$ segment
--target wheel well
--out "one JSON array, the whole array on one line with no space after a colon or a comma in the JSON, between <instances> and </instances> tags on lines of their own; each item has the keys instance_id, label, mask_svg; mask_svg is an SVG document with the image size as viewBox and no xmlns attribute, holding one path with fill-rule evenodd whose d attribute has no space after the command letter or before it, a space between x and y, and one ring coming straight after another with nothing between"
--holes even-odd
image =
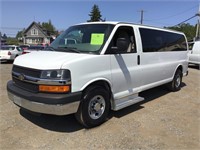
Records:
<instances>
[{"instance_id":1,"label":"wheel well","mask_svg":"<svg viewBox=\"0 0 200 150\"><path fill-rule=\"evenodd\" d=\"M177 68L177 70L181 70L182 73L183 69L181 65Z\"/></svg>"},{"instance_id":2,"label":"wheel well","mask_svg":"<svg viewBox=\"0 0 200 150\"><path fill-rule=\"evenodd\" d=\"M181 65L177 67L179 68L175 69L177 70L175 71L180 70L182 73L183 76L183 67Z\"/></svg>"},{"instance_id":3,"label":"wheel well","mask_svg":"<svg viewBox=\"0 0 200 150\"><path fill-rule=\"evenodd\" d=\"M100 86L107 90L109 92L109 96L111 99L112 94L110 84L107 82L103 80L98 80L100 81L96 81L88 85L84 90L84 91L88 89L89 87L94 86Z\"/></svg>"},{"instance_id":4,"label":"wheel well","mask_svg":"<svg viewBox=\"0 0 200 150\"><path fill-rule=\"evenodd\" d=\"M107 90L109 90L110 93L110 87L109 83L105 82L107 81L99 80L101 81L96 81L92 83L85 88L89 88L87 87L92 86L96 85L101 86Z\"/></svg>"}]
</instances>

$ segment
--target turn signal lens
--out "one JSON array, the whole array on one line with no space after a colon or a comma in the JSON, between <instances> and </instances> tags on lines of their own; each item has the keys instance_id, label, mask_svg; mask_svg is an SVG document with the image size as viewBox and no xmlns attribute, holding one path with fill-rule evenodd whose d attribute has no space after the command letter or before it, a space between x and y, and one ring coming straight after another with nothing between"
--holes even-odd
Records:
<instances>
[{"instance_id":1,"label":"turn signal lens","mask_svg":"<svg viewBox=\"0 0 200 150\"><path fill-rule=\"evenodd\" d=\"M70 90L70 86L69 85L59 86L45 85L39 85L39 91L42 92L46 92L59 93L63 93L71 91Z\"/></svg>"}]
</instances>

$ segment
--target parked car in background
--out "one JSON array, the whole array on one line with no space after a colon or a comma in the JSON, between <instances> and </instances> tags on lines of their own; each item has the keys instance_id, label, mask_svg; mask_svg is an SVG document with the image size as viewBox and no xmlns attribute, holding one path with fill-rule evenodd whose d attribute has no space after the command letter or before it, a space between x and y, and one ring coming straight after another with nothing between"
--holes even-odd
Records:
<instances>
[{"instance_id":1,"label":"parked car in background","mask_svg":"<svg viewBox=\"0 0 200 150\"><path fill-rule=\"evenodd\" d=\"M21 50L26 50L31 46L29 45L22 45L18 46L23 49Z\"/></svg>"},{"instance_id":2,"label":"parked car in background","mask_svg":"<svg viewBox=\"0 0 200 150\"><path fill-rule=\"evenodd\" d=\"M46 47L41 45L38 45L34 46L30 46L26 49L24 49L22 54L26 54L31 52L34 51L44 50L45 48Z\"/></svg>"},{"instance_id":3,"label":"parked car in background","mask_svg":"<svg viewBox=\"0 0 200 150\"><path fill-rule=\"evenodd\" d=\"M200 41L195 41L192 47L191 51L189 55L189 62L190 64L194 64L199 65L199 69L200 67Z\"/></svg>"},{"instance_id":4,"label":"parked car in background","mask_svg":"<svg viewBox=\"0 0 200 150\"><path fill-rule=\"evenodd\" d=\"M0 50L0 61L13 61L17 56L21 55L23 51L19 46L11 45L4 45L6 46L2 46Z\"/></svg>"}]
</instances>

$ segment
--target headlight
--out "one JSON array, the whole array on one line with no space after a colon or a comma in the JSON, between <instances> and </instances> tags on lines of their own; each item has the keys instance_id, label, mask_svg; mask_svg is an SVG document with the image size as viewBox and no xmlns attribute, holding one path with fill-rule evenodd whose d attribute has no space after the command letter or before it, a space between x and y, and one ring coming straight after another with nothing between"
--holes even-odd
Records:
<instances>
[{"instance_id":1,"label":"headlight","mask_svg":"<svg viewBox=\"0 0 200 150\"><path fill-rule=\"evenodd\" d=\"M52 79L59 80L60 79L61 80L70 79L70 71L68 70L45 70L41 72L41 78L44 79Z\"/></svg>"},{"instance_id":2,"label":"headlight","mask_svg":"<svg viewBox=\"0 0 200 150\"><path fill-rule=\"evenodd\" d=\"M41 72L41 76L40 77L41 79L39 83L39 91L41 92L58 93L63 93L70 92L71 88L71 78L70 71L68 70L45 70Z\"/></svg>"}]
</instances>

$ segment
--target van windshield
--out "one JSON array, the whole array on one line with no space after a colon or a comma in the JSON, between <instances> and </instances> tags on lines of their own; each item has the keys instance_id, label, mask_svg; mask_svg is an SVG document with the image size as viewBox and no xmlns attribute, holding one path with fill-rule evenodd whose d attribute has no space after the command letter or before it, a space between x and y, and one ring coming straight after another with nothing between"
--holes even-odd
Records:
<instances>
[{"instance_id":1,"label":"van windshield","mask_svg":"<svg viewBox=\"0 0 200 150\"><path fill-rule=\"evenodd\" d=\"M73 26L69 28L55 39L50 46L46 48L47 50L60 51L65 52L84 53L90 53L99 54L102 49L112 30L114 26L115 25L107 24L84 24L86 25L81 25Z\"/></svg>"}]
</instances>

